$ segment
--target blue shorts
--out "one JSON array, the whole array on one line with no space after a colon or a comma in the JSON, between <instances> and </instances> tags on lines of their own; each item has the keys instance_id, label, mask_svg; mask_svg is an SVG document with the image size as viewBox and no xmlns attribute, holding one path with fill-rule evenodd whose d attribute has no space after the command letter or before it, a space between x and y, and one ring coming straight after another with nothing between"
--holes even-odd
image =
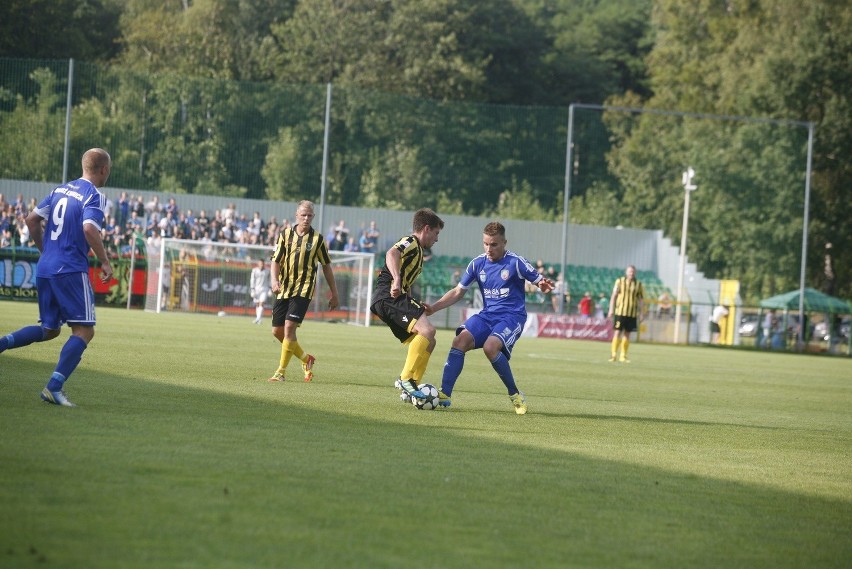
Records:
<instances>
[{"instance_id":1,"label":"blue shorts","mask_svg":"<svg viewBox=\"0 0 852 569\"><path fill-rule=\"evenodd\" d=\"M69 273L50 278L38 277L36 283L37 287L40 319L42 326L48 329L59 330L64 323L94 326L96 322L95 313L94 293L87 273Z\"/></svg>"},{"instance_id":2,"label":"blue shorts","mask_svg":"<svg viewBox=\"0 0 852 569\"><path fill-rule=\"evenodd\" d=\"M513 314L492 315L484 313L478 313L468 318L456 331L457 336L462 330L466 330L474 337L474 347L478 349L483 347L486 340L491 336L496 336L502 341L503 345L502 351L506 358L510 359L513 346L521 335L526 318Z\"/></svg>"}]
</instances>

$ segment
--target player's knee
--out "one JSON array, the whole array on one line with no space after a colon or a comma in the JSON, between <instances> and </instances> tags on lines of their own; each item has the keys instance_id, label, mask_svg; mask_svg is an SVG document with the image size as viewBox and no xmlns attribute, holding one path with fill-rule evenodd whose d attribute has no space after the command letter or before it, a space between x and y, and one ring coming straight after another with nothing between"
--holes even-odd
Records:
<instances>
[{"instance_id":1,"label":"player's knee","mask_svg":"<svg viewBox=\"0 0 852 569\"><path fill-rule=\"evenodd\" d=\"M95 331L93 326L72 326L72 334L83 340L86 344L90 343L94 336ZM58 336L58 330L57 333Z\"/></svg>"},{"instance_id":2,"label":"player's knee","mask_svg":"<svg viewBox=\"0 0 852 569\"><path fill-rule=\"evenodd\" d=\"M432 343L435 341L436 331L435 327L425 318L421 317L416 323L414 327L414 332L422 336L428 340Z\"/></svg>"},{"instance_id":3,"label":"player's knee","mask_svg":"<svg viewBox=\"0 0 852 569\"><path fill-rule=\"evenodd\" d=\"M502 349L502 343L498 341L494 341L488 340L483 347L483 351L488 359L492 361L498 356Z\"/></svg>"},{"instance_id":4,"label":"player's knee","mask_svg":"<svg viewBox=\"0 0 852 569\"><path fill-rule=\"evenodd\" d=\"M474 345L472 336L463 333L456 336L453 340L452 344L452 348L465 352L469 351Z\"/></svg>"},{"instance_id":5,"label":"player's knee","mask_svg":"<svg viewBox=\"0 0 852 569\"><path fill-rule=\"evenodd\" d=\"M44 337L43 341L48 341L54 339L60 335L60 329L55 329L43 328L44 332Z\"/></svg>"}]
</instances>

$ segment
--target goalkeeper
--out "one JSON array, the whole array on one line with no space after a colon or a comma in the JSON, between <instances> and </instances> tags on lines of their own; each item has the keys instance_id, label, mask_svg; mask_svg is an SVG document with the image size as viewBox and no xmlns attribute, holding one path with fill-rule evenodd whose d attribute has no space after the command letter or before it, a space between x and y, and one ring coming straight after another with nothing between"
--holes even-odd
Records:
<instances>
[{"instance_id":1,"label":"goalkeeper","mask_svg":"<svg viewBox=\"0 0 852 569\"><path fill-rule=\"evenodd\" d=\"M322 234L315 231L311 225L314 215L314 203L304 200L297 205L295 225L282 229L272 256L271 271L271 290L276 296L272 319L272 333L282 344L279 366L268 382L284 382L286 366L294 355L301 362L305 381L312 381L315 357L304 352L297 339L296 330L301 325L315 291L318 264L322 264L322 271L331 292L328 307L333 311L339 304L338 292L327 247Z\"/></svg>"},{"instance_id":2,"label":"goalkeeper","mask_svg":"<svg viewBox=\"0 0 852 569\"><path fill-rule=\"evenodd\" d=\"M396 338L404 345L408 345L407 357L395 386L413 397L423 397L423 393L416 388L422 379L435 344L435 328L428 320L425 313L425 305L410 296L412 286L422 271L425 248L431 248L438 240L438 236L445 224L432 209L424 208L415 212L413 219L413 232L401 238L385 253L385 264L378 277L370 308L372 312L388 325Z\"/></svg>"}]
</instances>

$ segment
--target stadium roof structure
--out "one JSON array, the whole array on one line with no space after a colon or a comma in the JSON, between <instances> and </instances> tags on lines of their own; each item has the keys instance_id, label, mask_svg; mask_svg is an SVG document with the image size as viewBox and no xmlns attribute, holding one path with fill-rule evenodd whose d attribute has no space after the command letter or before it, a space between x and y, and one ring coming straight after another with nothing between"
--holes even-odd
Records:
<instances>
[{"instance_id":1,"label":"stadium roof structure","mask_svg":"<svg viewBox=\"0 0 852 569\"><path fill-rule=\"evenodd\" d=\"M852 313L850 306L846 301L823 293L813 288L805 288L804 307L805 311L810 312L822 312L838 314L845 314ZM785 310L798 309L800 305L800 290L797 289L792 291L771 297L760 301L760 307L765 308Z\"/></svg>"}]
</instances>

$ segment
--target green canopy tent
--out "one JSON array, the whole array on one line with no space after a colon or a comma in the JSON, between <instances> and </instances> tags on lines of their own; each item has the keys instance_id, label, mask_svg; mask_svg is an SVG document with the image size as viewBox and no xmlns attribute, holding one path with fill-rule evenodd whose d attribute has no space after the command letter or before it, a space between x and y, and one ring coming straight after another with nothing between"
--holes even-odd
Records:
<instances>
[{"instance_id":1,"label":"green canopy tent","mask_svg":"<svg viewBox=\"0 0 852 569\"><path fill-rule=\"evenodd\" d=\"M805 288L804 306L805 312L810 312L840 314L848 314L852 312L848 303L835 297L830 296L812 288ZM800 290L797 289L792 291L771 297L760 301L760 308L784 310L798 309L800 300Z\"/></svg>"},{"instance_id":2,"label":"green canopy tent","mask_svg":"<svg viewBox=\"0 0 852 569\"><path fill-rule=\"evenodd\" d=\"M852 313L849 303L840 299L823 293L813 288L805 288L805 293L803 305L805 313L844 314ZM794 310L798 311L800 304L800 289L791 291L759 301L761 310L768 309L780 310L784 312L784 330L787 326L788 312Z\"/></svg>"}]
</instances>

